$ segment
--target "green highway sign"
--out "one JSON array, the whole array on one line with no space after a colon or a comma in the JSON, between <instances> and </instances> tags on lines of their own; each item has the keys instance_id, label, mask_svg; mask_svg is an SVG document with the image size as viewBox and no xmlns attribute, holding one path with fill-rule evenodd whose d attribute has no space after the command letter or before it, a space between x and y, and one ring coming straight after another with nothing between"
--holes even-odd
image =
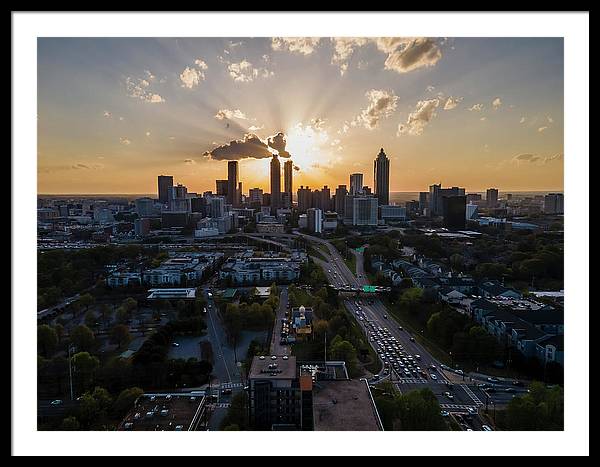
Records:
<instances>
[{"instance_id":1,"label":"green highway sign","mask_svg":"<svg viewBox=\"0 0 600 467\"><path fill-rule=\"evenodd\" d=\"M363 292L368 293L375 293L376 291L376 286L368 285L364 285L363 288Z\"/></svg>"}]
</instances>

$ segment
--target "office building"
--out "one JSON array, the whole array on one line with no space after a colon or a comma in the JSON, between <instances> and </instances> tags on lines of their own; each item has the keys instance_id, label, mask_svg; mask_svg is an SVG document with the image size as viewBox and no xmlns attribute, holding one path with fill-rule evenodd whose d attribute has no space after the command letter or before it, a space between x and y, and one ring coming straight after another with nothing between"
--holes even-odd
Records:
<instances>
[{"instance_id":1,"label":"office building","mask_svg":"<svg viewBox=\"0 0 600 467\"><path fill-rule=\"evenodd\" d=\"M136 212L140 218L145 217L149 217L154 215L154 200L148 197L142 197L144 198L139 198L135 200L135 208Z\"/></svg>"},{"instance_id":2,"label":"office building","mask_svg":"<svg viewBox=\"0 0 600 467\"><path fill-rule=\"evenodd\" d=\"M170 200L172 192L173 184L173 178L174 177L170 176L158 175L158 194L159 202L163 204L168 204Z\"/></svg>"},{"instance_id":3,"label":"office building","mask_svg":"<svg viewBox=\"0 0 600 467\"><path fill-rule=\"evenodd\" d=\"M549 214L564 214L564 195L561 193L550 193L544 196L544 213Z\"/></svg>"},{"instance_id":4,"label":"office building","mask_svg":"<svg viewBox=\"0 0 600 467\"><path fill-rule=\"evenodd\" d=\"M270 163L270 183L271 205L271 211L274 216L277 211L277 209L281 207L281 167L280 162L277 156L278 155L274 155Z\"/></svg>"},{"instance_id":5,"label":"office building","mask_svg":"<svg viewBox=\"0 0 600 467\"><path fill-rule=\"evenodd\" d=\"M351 222L353 226L376 226L378 217L378 199L371 196L354 196L352 197L347 197L347 200L350 199L352 204L352 208L350 212L352 213L352 220ZM345 214L348 215L348 210Z\"/></svg>"},{"instance_id":6,"label":"office building","mask_svg":"<svg viewBox=\"0 0 600 467\"><path fill-rule=\"evenodd\" d=\"M238 161L229 161L227 166L228 170L227 187L227 203L233 206L238 207L238 184L239 180L238 167Z\"/></svg>"},{"instance_id":7,"label":"office building","mask_svg":"<svg viewBox=\"0 0 600 467\"><path fill-rule=\"evenodd\" d=\"M323 211L317 208L311 208L307 210L307 227L309 232L314 233L322 233Z\"/></svg>"},{"instance_id":8,"label":"office building","mask_svg":"<svg viewBox=\"0 0 600 467\"><path fill-rule=\"evenodd\" d=\"M263 201L263 190L259 188L253 188L249 190L249 202L252 203L257 203L262 205Z\"/></svg>"},{"instance_id":9,"label":"office building","mask_svg":"<svg viewBox=\"0 0 600 467\"><path fill-rule=\"evenodd\" d=\"M384 222L405 221L407 214L407 209L404 207L396 205L384 205L379 207L380 213L380 217Z\"/></svg>"},{"instance_id":10,"label":"office building","mask_svg":"<svg viewBox=\"0 0 600 467\"><path fill-rule=\"evenodd\" d=\"M189 218L189 214L185 211L163 211L161 215L161 221L162 228L183 228L187 226Z\"/></svg>"},{"instance_id":11,"label":"office building","mask_svg":"<svg viewBox=\"0 0 600 467\"><path fill-rule=\"evenodd\" d=\"M335 192L335 210L342 219L344 217L345 203L346 197L348 193L346 185L339 185Z\"/></svg>"},{"instance_id":12,"label":"office building","mask_svg":"<svg viewBox=\"0 0 600 467\"><path fill-rule=\"evenodd\" d=\"M374 185L375 195L378 199L379 205L389 205L389 186L390 164L389 159L384 152L382 147L374 162Z\"/></svg>"},{"instance_id":13,"label":"office building","mask_svg":"<svg viewBox=\"0 0 600 467\"><path fill-rule=\"evenodd\" d=\"M337 229L338 225L338 214L335 212L325 212L324 214L323 212L322 226L322 230L334 231Z\"/></svg>"},{"instance_id":14,"label":"office building","mask_svg":"<svg viewBox=\"0 0 600 467\"><path fill-rule=\"evenodd\" d=\"M355 195L361 194L363 189L363 174L361 173L355 173L350 175L350 194L354 196Z\"/></svg>"},{"instance_id":15,"label":"office building","mask_svg":"<svg viewBox=\"0 0 600 467\"><path fill-rule=\"evenodd\" d=\"M476 218L478 214L478 206L479 205L470 203L466 205L466 220L472 220Z\"/></svg>"},{"instance_id":16,"label":"office building","mask_svg":"<svg viewBox=\"0 0 600 467\"><path fill-rule=\"evenodd\" d=\"M147 236L150 232L150 226L151 226L149 218L140 218L134 220L134 232L136 236L141 237Z\"/></svg>"},{"instance_id":17,"label":"office building","mask_svg":"<svg viewBox=\"0 0 600 467\"><path fill-rule=\"evenodd\" d=\"M465 228L466 224L466 196L462 195L463 196L445 196L442 198L443 208L443 221L444 227L454 230L460 230Z\"/></svg>"},{"instance_id":18,"label":"office building","mask_svg":"<svg viewBox=\"0 0 600 467\"><path fill-rule=\"evenodd\" d=\"M291 207L293 188L293 163L290 159L284 163L284 193L288 194L285 200L284 207L288 208Z\"/></svg>"},{"instance_id":19,"label":"office building","mask_svg":"<svg viewBox=\"0 0 600 467\"><path fill-rule=\"evenodd\" d=\"M240 180L240 182L238 182L237 199L237 206L235 207L241 207L243 204L244 199L243 192L243 184Z\"/></svg>"},{"instance_id":20,"label":"office building","mask_svg":"<svg viewBox=\"0 0 600 467\"><path fill-rule=\"evenodd\" d=\"M422 214L424 212L423 211L429 207L429 192L420 192L419 195L419 209Z\"/></svg>"},{"instance_id":21,"label":"office building","mask_svg":"<svg viewBox=\"0 0 600 467\"><path fill-rule=\"evenodd\" d=\"M481 202L482 200L482 195L479 193L470 193L465 196L467 196L466 201L467 199L467 203L477 204Z\"/></svg>"},{"instance_id":22,"label":"office building","mask_svg":"<svg viewBox=\"0 0 600 467\"><path fill-rule=\"evenodd\" d=\"M204 197L195 197L190 199L190 205L192 213L200 213L204 217L208 215L207 199Z\"/></svg>"},{"instance_id":23,"label":"office building","mask_svg":"<svg viewBox=\"0 0 600 467\"><path fill-rule=\"evenodd\" d=\"M430 186L429 204L430 212L432 216L443 216L443 197L458 196L465 196L465 189L457 187L446 188L442 188L441 184L435 184Z\"/></svg>"},{"instance_id":24,"label":"office building","mask_svg":"<svg viewBox=\"0 0 600 467\"><path fill-rule=\"evenodd\" d=\"M220 196L215 196L210 198L210 217L215 218L219 218L225 216L225 203L226 201L224 197Z\"/></svg>"},{"instance_id":25,"label":"office building","mask_svg":"<svg viewBox=\"0 0 600 467\"><path fill-rule=\"evenodd\" d=\"M216 192L217 196L224 196L226 197L228 193L228 180L216 180Z\"/></svg>"},{"instance_id":26,"label":"office building","mask_svg":"<svg viewBox=\"0 0 600 467\"><path fill-rule=\"evenodd\" d=\"M308 209L312 207L312 193L310 188L302 186L297 190L298 202L298 211L301 213L305 213Z\"/></svg>"},{"instance_id":27,"label":"office building","mask_svg":"<svg viewBox=\"0 0 600 467\"><path fill-rule=\"evenodd\" d=\"M312 379L311 374L299 374L296 361L296 357L292 356L255 356L253 360L248 377L249 395L249 407L250 425L255 430L313 430Z\"/></svg>"},{"instance_id":28,"label":"office building","mask_svg":"<svg viewBox=\"0 0 600 467\"><path fill-rule=\"evenodd\" d=\"M498 189L494 188L491 188L486 190L486 203L488 208L496 208L498 205Z\"/></svg>"}]
</instances>

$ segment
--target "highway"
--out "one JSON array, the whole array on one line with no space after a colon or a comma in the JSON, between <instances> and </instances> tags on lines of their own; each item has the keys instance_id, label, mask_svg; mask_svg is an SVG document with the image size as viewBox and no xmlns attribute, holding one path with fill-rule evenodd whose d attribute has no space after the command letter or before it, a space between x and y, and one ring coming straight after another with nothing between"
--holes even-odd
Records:
<instances>
[{"instance_id":1,"label":"highway","mask_svg":"<svg viewBox=\"0 0 600 467\"><path fill-rule=\"evenodd\" d=\"M391 380L400 391L404 392L427 387L436 395L443 411L458 417L462 429L480 430L484 421L468 412L478 412L486 404L486 393L474 384L469 384L469 378L442 369L444 366L408 332L401 327L389 313L382 301L375 296L371 297L363 295L362 297L349 297L344 300L345 307L358 321L382 362L387 362L390 366L381 375L375 375L370 381L371 385L386 379ZM308 240L323 245L327 248L328 254L319 249L327 261L316 258L312 259L322 267L330 283L336 287L350 285L358 288L369 283L365 274L362 254L353 252L356 256L357 277L350 271L338 250L330 243L322 239L297 233ZM490 408L508 403L516 393L526 392L524 388L513 388L505 390L512 385L506 382L496 382L497 391L490 394ZM461 417L465 422L460 422Z\"/></svg>"}]
</instances>

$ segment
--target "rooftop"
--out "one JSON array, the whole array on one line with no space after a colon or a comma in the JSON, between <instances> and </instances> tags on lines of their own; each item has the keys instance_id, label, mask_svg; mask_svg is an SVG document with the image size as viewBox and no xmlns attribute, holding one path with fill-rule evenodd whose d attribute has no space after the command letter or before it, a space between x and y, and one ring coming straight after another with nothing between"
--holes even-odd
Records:
<instances>
[{"instance_id":1,"label":"rooftop","mask_svg":"<svg viewBox=\"0 0 600 467\"><path fill-rule=\"evenodd\" d=\"M296 363L296 357L292 356L262 356L264 357L255 356L253 359L248 379L265 379L269 380L286 379L295 379L297 374Z\"/></svg>"},{"instance_id":2,"label":"rooftop","mask_svg":"<svg viewBox=\"0 0 600 467\"><path fill-rule=\"evenodd\" d=\"M313 387L313 405L314 431L379 431L378 417L369 393L368 386L364 381L352 380L342 380L338 381L321 381Z\"/></svg>"},{"instance_id":3,"label":"rooftop","mask_svg":"<svg viewBox=\"0 0 600 467\"><path fill-rule=\"evenodd\" d=\"M146 298L151 299L194 299L196 295L196 288L166 288L164 289L149 289L148 291L150 295Z\"/></svg>"}]
</instances>

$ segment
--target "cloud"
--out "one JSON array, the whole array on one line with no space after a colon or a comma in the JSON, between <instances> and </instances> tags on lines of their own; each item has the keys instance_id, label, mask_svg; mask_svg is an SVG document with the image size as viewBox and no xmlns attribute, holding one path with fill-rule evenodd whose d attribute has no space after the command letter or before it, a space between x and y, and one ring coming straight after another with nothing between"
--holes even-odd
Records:
<instances>
[{"instance_id":1,"label":"cloud","mask_svg":"<svg viewBox=\"0 0 600 467\"><path fill-rule=\"evenodd\" d=\"M398 98L393 91L371 89L364 94L369 99L369 105L351 122L350 126L362 126L367 129L371 130L376 129L381 119L391 116L396 109Z\"/></svg>"},{"instance_id":2,"label":"cloud","mask_svg":"<svg viewBox=\"0 0 600 467\"><path fill-rule=\"evenodd\" d=\"M557 155L547 156L544 161L545 163L549 163L555 161L563 161L564 157L564 155L562 154L555 154Z\"/></svg>"},{"instance_id":3,"label":"cloud","mask_svg":"<svg viewBox=\"0 0 600 467\"><path fill-rule=\"evenodd\" d=\"M514 160L518 162L527 162L532 163L542 160L541 156L527 153L525 154L521 154L514 157Z\"/></svg>"},{"instance_id":4,"label":"cloud","mask_svg":"<svg viewBox=\"0 0 600 467\"><path fill-rule=\"evenodd\" d=\"M310 124L313 128L317 130L321 130L323 129L326 122L327 121L321 118L315 118L310 120Z\"/></svg>"},{"instance_id":5,"label":"cloud","mask_svg":"<svg viewBox=\"0 0 600 467\"><path fill-rule=\"evenodd\" d=\"M195 165L196 163L197 162L193 159L189 158L184 160L184 164L189 165Z\"/></svg>"},{"instance_id":6,"label":"cloud","mask_svg":"<svg viewBox=\"0 0 600 467\"><path fill-rule=\"evenodd\" d=\"M151 132L150 131L146 131L145 136L149 137L150 135L151 137Z\"/></svg>"},{"instance_id":7,"label":"cloud","mask_svg":"<svg viewBox=\"0 0 600 467\"><path fill-rule=\"evenodd\" d=\"M216 113L214 117L219 120L231 119L234 118L243 120L247 120L248 118L241 110L237 109L233 110L225 109L221 109Z\"/></svg>"},{"instance_id":8,"label":"cloud","mask_svg":"<svg viewBox=\"0 0 600 467\"><path fill-rule=\"evenodd\" d=\"M431 85L429 85L429 87L428 85L426 89L427 91L428 92L433 92L435 90L435 86Z\"/></svg>"},{"instance_id":9,"label":"cloud","mask_svg":"<svg viewBox=\"0 0 600 467\"><path fill-rule=\"evenodd\" d=\"M456 97L450 96L446 101L444 106L444 110L450 110L456 108L458 105L463 99L462 97Z\"/></svg>"},{"instance_id":10,"label":"cloud","mask_svg":"<svg viewBox=\"0 0 600 467\"><path fill-rule=\"evenodd\" d=\"M98 164L100 163L90 164L77 163L70 166L70 169L79 170L98 170L104 168L104 164Z\"/></svg>"},{"instance_id":11,"label":"cloud","mask_svg":"<svg viewBox=\"0 0 600 467\"><path fill-rule=\"evenodd\" d=\"M258 78L267 78L273 76L274 72L262 67L256 67L250 62L245 59L237 63L229 63L227 68L230 76L237 82L251 82Z\"/></svg>"},{"instance_id":12,"label":"cloud","mask_svg":"<svg viewBox=\"0 0 600 467\"><path fill-rule=\"evenodd\" d=\"M186 88L191 89L199 85L200 81L205 81L205 75L204 71L208 69L208 65L202 60L199 58L195 60L193 67L186 67L179 76L182 83L181 86Z\"/></svg>"},{"instance_id":13,"label":"cloud","mask_svg":"<svg viewBox=\"0 0 600 467\"><path fill-rule=\"evenodd\" d=\"M494 110L496 110L501 107L502 103L501 99L498 97L496 97L492 102L492 106Z\"/></svg>"},{"instance_id":14,"label":"cloud","mask_svg":"<svg viewBox=\"0 0 600 467\"><path fill-rule=\"evenodd\" d=\"M331 38L334 50L331 61L331 64L339 66L341 75L344 75L348 68L348 63L353 54L356 49L365 45L370 41L366 38L342 37L335 38Z\"/></svg>"},{"instance_id":15,"label":"cloud","mask_svg":"<svg viewBox=\"0 0 600 467\"><path fill-rule=\"evenodd\" d=\"M104 111L103 114L104 117L107 118L111 118L112 114L108 111Z\"/></svg>"},{"instance_id":16,"label":"cloud","mask_svg":"<svg viewBox=\"0 0 600 467\"><path fill-rule=\"evenodd\" d=\"M467 110L471 111L479 111L483 110L483 104L475 104Z\"/></svg>"},{"instance_id":17,"label":"cloud","mask_svg":"<svg viewBox=\"0 0 600 467\"><path fill-rule=\"evenodd\" d=\"M436 115L436 110L440 103L439 98L419 101L416 106L414 111L410 113L405 124L399 124L398 127L397 136L407 134L415 136L421 135L428 124Z\"/></svg>"},{"instance_id":18,"label":"cloud","mask_svg":"<svg viewBox=\"0 0 600 467\"><path fill-rule=\"evenodd\" d=\"M150 85L149 81L145 79L141 79L137 78L127 77L125 82L126 86L127 93L129 97L137 98L146 102L153 103L164 103L165 99L160 95L149 90ZM118 120L124 120L121 116Z\"/></svg>"},{"instance_id":19,"label":"cloud","mask_svg":"<svg viewBox=\"0 0 600 467\"><path fill-rule=\"evenodd\" d=\"M120 137L119 142L120 140L120 143L127 146L131 144L131 141L126 137Z\"/></svg>"},{"instance_id":20,"label":"cloud","mask_svg":"<svg viewBox=\"0 0 600 467\"><path fill-rule=\"evenodd\" d=\"M209 151L206 151L203 155L213 160L237 160L249 158L262 159L271 157L273 154L269 149L269 145L261 140L257 135L251 133L244 135L244 139L230 141L229 143L216 147Z\"/></svg>"},{"instance_id":21,"label":"cloud","mask_svg":"<svg viewBox=\"0 0 600 467\"><path fill-rule=\"evenodd\" d=\"M543 127L539 127L537 131L541 133L545 131L548 127L546 126L541 126Z\"/></svg>"},{"instance_id":22,"label":"cloud","mask_svg":"<svg viewBox=\"0 0 600 467\"><path fill-rule=\"evenodd\" d=\"M486 121L487 119L488 118L484 116L480 118L480 121Z\"/></svg>"},{"instance_id":23,"label":"cloud","mask_svg":"<svg viewBox=\"0 0 600 467\"><path fill-rule=\"evenodd\" d=\"M247 129L250 131L256 131L264 129L264 125L259 126L253 125L252 125Z\"/></svg>"},{"instance_id":24,"label":"cloud","mask_svg":"<svg viewBox=\"0 0 600 467\"><path fill-rule=\"evenodd\" d=\"M521 117L520 121L518 122L521 124L525 123L526 119L525 117Z\"/></svg>"},{"instance_id":25,"label":"cloud","mask_svg":"<svg viewBox=\"0 0 600 467\"><path fill-rule=\"evenodd\" d=\"M548 115L547 117L546 115L547 120L549 124L552 124L554 121L552 117Z\"/></svg>"},{"instance_id":26,"label":"cloud","mask_svg":"<svg viewBox=\"0 0 600 467\"><path fill-rule=\"evenodd\" d=\"M292 168L296 171L300 171L300 167L296 165Z\"/></svg>"},{"instance_id":27,"label":"cloud","mask_svg":"<svg viewBox=\"0 0 600 467\"><path fill-rule=\"evenodd\" d=\"M435 39L422 37L418 38L410 38L388 37L376 39L376 44L378 49L388 54L384 65L385 69L392 70L401 73L406 73L421 68L434 66L442 57L441 51Z\"/></svg>"},{"instance_id":28,"label":"cloud","mask_svg":"<svg viewBox=\"0 0 600 467\"><path fill-rule=\"evenodd\" d=\"M321 38L317 37L273 37L271 43L272 50L283 51L287 51L304 55L309 55L313 53L319 44Z\"/></svg>"},{"instance_id":29,"label":"cloud","mask_svg":"<svg viewBox=\"0 0 600 467\"><path fill-rule=\"evenodd\" d=\"M273 149L277 151L280 156L285 157L290 157L291 155L286 151L286 147L287 141L285 136L281 131L275 135L268 138L268 146Z\"/></svg>"}]
</instances>

